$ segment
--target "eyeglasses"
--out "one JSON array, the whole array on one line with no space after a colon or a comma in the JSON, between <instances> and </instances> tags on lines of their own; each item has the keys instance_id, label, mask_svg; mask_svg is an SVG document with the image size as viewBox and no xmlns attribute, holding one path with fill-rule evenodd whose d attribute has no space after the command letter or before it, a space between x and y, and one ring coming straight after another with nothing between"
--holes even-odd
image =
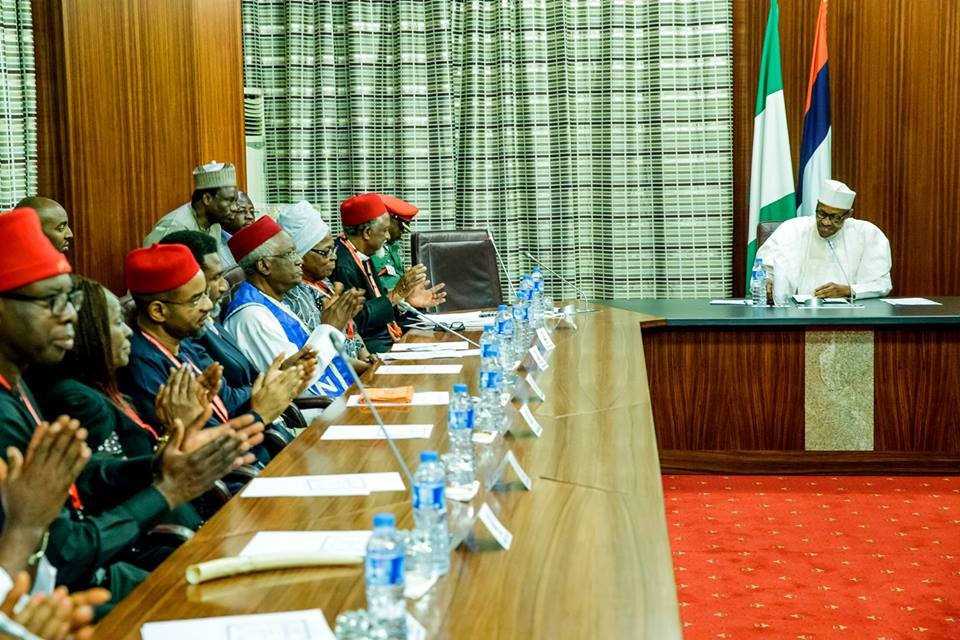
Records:
<instances>
[{"instance_id":1,"label":"eyeglasses","mask_svg":"<svg viewBox=\"0 0 960 640\"><path fill-rule=\"evenodd\" d=\"M326 258L335 253L335 249L332 247L325 249L317 249L313 248L308 251L314 253L322 258Z\"/></svg>"},{"instance_id":2,"label":"eyeglasses","mask_svg":"<svg viewBox=\"0 0 960 640\"><path fill-rule=\"evenodd\" d=\"M206 292L197 295L186 301L180 301L158 298L157 301L173 305L186 306L191 308L195 308L199 307L202 301L209 298Z\"/></svg>"},{"instance_id":3,"label":"eyeglasses","mask_svg":"<svg viewBox=\"0 0 960 640\"><path fill-rule=\"evenodd\" d=\"M300 254L295 250L297 249L293 249L283 254L264 256L267 258L276 258L285 259L295 263L301 258Z\"/></svg>"},{"instance_id":4,"label":"eyeglasses","mask_svg":"<svg viewBox=\"0 0 960 640\"><path fill-rule=\"evenodd\" d=\"M829 220L834 225L842 224L850 212L849 211L839 214L830 214L818 208L815 212L817 220Z\"/></svg>"},{"instance_id":5,"label":"eyeglasses","mask_svg":"<svg viewBox=\"0 0 960 640\"><path fill-rule=\"evenodd\" d=\"M6 293L0 294L0 297L12 300L30 302L38 305L44 308L50 313L54 315L61 316L65 314L67 309L68 304L72 305L75 311L79 311L83 305L84 299L84 292L81 290L73 290L68 292L62 292L42 297L23 295L25 294Z\"/></svg>"}]
</instances>

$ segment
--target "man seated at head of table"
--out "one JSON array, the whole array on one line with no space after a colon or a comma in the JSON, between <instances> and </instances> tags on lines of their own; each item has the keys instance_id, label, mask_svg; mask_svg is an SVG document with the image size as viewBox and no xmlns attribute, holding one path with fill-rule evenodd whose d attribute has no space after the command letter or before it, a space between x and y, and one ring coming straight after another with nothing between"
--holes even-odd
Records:
<instances>
[{"instance_id":1,"label":"man seated at head of table","mask_svg":"<svg viewBox=\"0 0 960 640\"><path fill-rule=\"evenodd\" d=\"M364 373L374 361L357 331L353 318L361 309L365 301L365 295L362 289L345 290L341 283L333 283L329 279L335 268L336 254L329 226L309 202L303 201L284 208L276 221L293 240L302 259L303 282L289 290L283 300L311 331L322 323L332 326L346 335L345 350L355 370L360 374Z\"/></svg>"},{"instance_id":2,"label":"man seated at head of table","mask_svg":"<svg viewBox=\"0 0 960 640\"><path fill-rule=\"evenodd\" d=\"M238 231L229 241L229 246L246 279L237 288L223 312L224 327L234 336L243 353L263 372L278 358L297 358L303 349L315 349L318 353L318 375L306 391L307 395L333 397L341 395L352 383L352 376L341 358L337 358L329 336L343 337L338 330L328 325L322 325L313 333L283 300L289 290L302 283L302 258L290 236L270 216L264 216L252 224Z\"/></svg>"},{"instance_id":3,"label":"man seated at head of table","mask_svg":"<svg viewBox=\"0 0 960 640\"><path fill-rule=\"evenodd\" d=\"M190 201L160 218L144 240L143 247L149 247L171 232L182 230L193 230L205 233L217 242L219 255L227 269L236 265L226 245L223 226L233 229L241 228L244 220L244 214L240 209L238 203L238 191L235 168L233 164L213 162L197 167L193 170L194 189Z\"/></svg>"},{"instance_id":4,"label":"man seated at head of table","mask_svg":"<svg viewBox=\"0 0 960 640\"><path fill-rule=\"evenodd\" d=\"M784 293L813 295L819 298L869 298L887 295L892 288L891 277L891 254L889 241L880 229L869 222L852 218L855 193L840 181L824 180L815 215L792 218L781 223L756 253L757 258L761 258L768 275L767 286L769 298L777 280L782 279Z\"/></svg>"},{"instance_id":5,"label":"man seated at head of table","mask_svg":"<svg viewBox=\"0 0 960 640\"><path fill-rule=\"evenodd\" d=\"M241 439L225 435L226 439L205 452L218 457L193 459L182 450L179 438L156 459L151 455L128 459L92 456L70 491L70 497L50 526L46 557L56 573L38 568L38 576L75 589L108 585L116 600L124 596L146 576L141 560L150 569L156 558L142 557L140 538L174 508L187 503L208 488L217 478L231 470L243 444ZM24 208L0 215L0 234L5 240L5 250L0 256L0 455L7 455L9 446L27 453L37 432L47 428L41 409L22 376L28 369L58 364L74 346L74 325L82 299L72 285L69 264L42 233L36 213ZM201 488L185 472L200 461L208 466L202 473L221 472ZM48 426L54 431L79 429L78 423L62 415ZM4 510L15 508L4 502Z\"/></svg>"},{"instance_id":6,"label":"man seated at head of table","mask_svg":"<svg viewBox=\"0 0 960 640\"><path fill-rule=\"evenodd\" d=\"M426 278L426 268L422 265L415 265L406 270L392 290L388 290L373 268L371 257L381 250L389 238L390 214L379 194L367 193L352 197L341 204L340 211L343 233L336 239L336 266L332 279L348 288L364 289L366 302L355 318L357 327L371 353L381 353L389 350L394 342L399 340L403 332L398 322L402 313L396 306L403 301L420 308L440 305L447 295L442 292L443 282L430 288Z\"/></svg>"},{"instance_id":7,"label":"man seated at head of table","mask_svg":"<svg viewBox=\"0 0 960 640\"><path fill-rule=\"evenodd\" d=\"M169 376L171 368L189 367L198 384L212 396L213 413L208 424L212 426L236 416L252 412L264 425L274 422L308 382L308 372L300 363L282 370L279 360L251 386L234 386L222 375L224 367L214 361L195 337L204 329L213 304L207 293L207 282L203 272L188 248L182 245L157 245L132 251L125 260L126 281L137 308L128 365L116 373L120 390L130 397L139 414L152 424L160 423L154 406L156 395ZM261 462L266 460L265 452L259 449L255 452Z\"/></svg>"}]
</instances>

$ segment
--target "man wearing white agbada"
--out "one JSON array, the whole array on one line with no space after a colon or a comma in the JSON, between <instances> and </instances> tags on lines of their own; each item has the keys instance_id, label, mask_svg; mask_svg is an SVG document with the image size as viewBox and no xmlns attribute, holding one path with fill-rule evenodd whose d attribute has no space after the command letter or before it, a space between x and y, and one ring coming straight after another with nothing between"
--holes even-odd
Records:
<instances>
[{"instance_id":1,"label":"man wearing white agbada","mask_svg":"<svg viewBox=\"0 0 960 640\"><path fill-rule=\"evenodd\" d=\"M881 230L870 222L851 218L856 194L840 181L825 180L820 194L815 216L803 216L784 221L757 251L757 258L762 259L768 275L767 287L769 296L775 280L780 280L789 294L804 294L819 297L869 298L883 296L892 291L890 243Z\"/></svg>"}]
</instances>

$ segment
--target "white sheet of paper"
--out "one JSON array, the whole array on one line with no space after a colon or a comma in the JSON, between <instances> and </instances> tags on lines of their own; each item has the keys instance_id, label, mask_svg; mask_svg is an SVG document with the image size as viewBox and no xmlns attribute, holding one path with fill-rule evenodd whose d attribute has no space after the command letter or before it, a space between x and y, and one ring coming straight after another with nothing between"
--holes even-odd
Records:
<instances>
[{"instance_id":1,"label":"white sheet of paper","mask_svg":"<svg viewBox=\"0 0 960 640\"><path fill-rule=\"evenodd\" d=\"M546 370L549 366L547 362L541 353L538 347L532 346L528 351L529 356L531 357L537 368L541 371Z\"/></svg>"},{"instance_id":2,"label":"white sheet of paper","mask_svg":"<svg viewBox=\"0 0 960 640\"><path fill-rule=\"evenodd\" d=\"M458 374L462 371L463 365L459 364L408 365L390 365L384 364L376 369L376 375L419 375L438 374L443 375Z\"/></svg>"},{"instance_id":3,"label":"white sheet of paper","mask_svg":"<svg viewBox=\"0 0 960 640\"><path fill-rule=\"evenodd\" d=\"M536 332L537 337L541 345L548 351L552 351L555 347L555 345L550 337L549 333L545 327L539 327Z\"/></svg>"},{"instance_id":4,"label":"white sheet of paper","mask_svg":"<svg viewBox=\"0 0 960 640\"><path fill-rule=\"evenodd\" d=\"M450 499L460 502L470 502L477 493L480 486L480 482L476 480L468 485L447 487L445 491L445 496Z\"/></svg>"},{"instance_id":5,"label":"white sheet of paper","mask_svg":"<svg viewBox=\"0 0 960 640\"><path fill-rule=\"evenodd\" d=\"M542 402L547 400L545 394L539 386L531 373L528 373L525 378L525 381L529 387L539 399Z\"/></svg>"},{"instance_id":6,"label":"white sheet of paper","mask_svg":"<svg viewBox=\"0 0 960 640\"><path fill-rule=\"evenodd\" d=\"M532 414L530 407L524 403L519 412L530 429L538 439L542 434L543 428L537 420Z\"/></svg>"},{"instance_id":7,"label":"white sheet of paper","mask_svg":"<svg viewBox=\"0 0 960 640\"><path fill-rule=\"evenodd\" d=\"M884 298L882 301L893 306L922 306L931 305L942 306L942 303L923 298L912 297L914 298Z\"/></svg>"},{"instance_id":8,"label":"white sheet of paper","mask_svg":"<svg viewBox=\"0 0 960 640\"><path fill-rule=\"evenodd\" d=\"M497 436L497 432L475 431L472 436L472 441L475 443L484 445L491 444L495 440Z\"/></svg>"},{"instance_id":9,"label":"white sheet of paper","mask_svg":"<svg viewBox=\"0 0 960 640\"><path fill-rule=\"evenodd\" d=\"M415 392L411 403L398 403L374 402L374 406L418 406L445 405L449 404L449 392L445 391L431 391L427 392ZM362 397L360 394L350 396L347 403L348 407L360 406Z\"/></svg>"},{"instance_id":10,"label":"white sheet of paper","mask_svg":"<svg viewBox=\"0 0 960 640\"><path fill-rule=\"evenodd\" d=\"M321 440L381 440L385 439L379 425L332 425L321 435ZM402 439L429 438L433 427L433 424L406 424L402 425L385 425L390 437L395 440Z\"/></svg>"},{"instance_id":11,"label":"white sheet of paper","mask_svg":"<svg viewBox=\"0 0 960 640\"><path fill-rule=\"evenodd\" d=\"M266 639L291 640L336 640L320 608L308 610L183 620L145 623L141 628L141 640L262 640Z\"/></svg>"},{"instance_id":12,"label":"white sheet of paper","mask_svg":"<svg viewBox=\"0 0 960 640\"><path fill-rule=\"evenodd\" d=\"M471 311L473 312L459 312L432 314L424 314L430 321L443 324L451 324L462 323L466 329L474 329L478 328L482 329L485 324L492 324L495 313L491 312Z\"/></svg>"},{"instance_id":13,"label":"white sheet of paper","mask_svg":"<svg viewBox=\"0 0 960 640\"><path fill-rule=\"evenodd\" d=\"M500 521L490 508L488 504L484 503L481 507L478 513L478 518L500 545L504 549L508 551L512 543L512 535Z\"/></svg>"},{"instance_id":14,"label":"white sheet of paper","mask_svg":"<svg viewBox=\"0 0 960 640\"><path fill-rule=\"evenodd\" d=\"M749 304L749 301L745 299L714 299L710 300L709 304L714 305L739 305L741 306Z\"/></svg>"},{"instance_id":15,"label":"white sheet of paper","mask_svg":"<svg viewBox=\"0 0 960 640\"><path fill-rule=\"evenodd\" d=\"M262 531L257 533L238 555L242 557L275 554L298 554L327 553L364 556L367 544L371 535L371 530L359 531Z\"/></svg>"},{"instance_id":16,"label":"white sheet of paper","mask_svg":"<svg viewBox=\"0 0 960 640\"><path fill-rule=\"evenodd\" d=\"M256 478L249 483L240 496L245 498L262 497L310 497L333 496L362 496L381 491L404 491L406 488L398 472L386 472L384 473L369 473Z\"/></svg>"},{"instance_id":17,"label":"white sheet of paper","mask_svg":"<svg viewBox=\"0 0 960 640\"><path fill-rule=\"evenodd\" d=\"M422 351L441 351L464 350L469 349L469 344L465 341L452 341L448 342L426 342L394 343L390 351L395 352Z\"/></svg>"},{"instance_id":18,"label":"white sheet of paper","mask_svg":"<svg viewBox=\"0 0 960 640\"><path fill-rule=\"evenodd\" d=\"M434 351L423 352L413 351L389 352L380 354L380 358L385 361L396 360L422 360L452 358L461 358L465 357L476 356L480 354L480 349L468 349L466 350L456 350Z\"/></svg>"},{"instance_id":19,"label":"white sheet of paper","mask_svg":"<svg viewBox=\"0 0 960 640\"><path fill-rule=\"evenodd\" d=\"M809 294L796 294L792 296L792 297L795 302L799 304L803 304L807 302L813 298L813 296Z\"/></svg>"}]
</instances>

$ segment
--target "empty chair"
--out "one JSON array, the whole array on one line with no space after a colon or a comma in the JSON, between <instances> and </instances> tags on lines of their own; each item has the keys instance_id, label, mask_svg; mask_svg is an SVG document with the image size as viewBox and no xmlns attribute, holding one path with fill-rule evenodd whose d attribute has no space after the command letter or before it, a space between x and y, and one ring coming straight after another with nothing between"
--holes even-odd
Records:
<instances>
[{"instance_id":1,"label":"empty chair","mask_svg":"<svg viewBox=\"0 0 960 640\"><path fill-rule=\"evenodd\" d=\"M445 283L447 296L445 303L439 308L441 312L494 307L502 302L501 287L495 248L486 230L475 229L471 230L447 230L414 232L411 237L411 264L424 264L427 269L427 277L431 283Z\"/></svg>"}]
</instances>

